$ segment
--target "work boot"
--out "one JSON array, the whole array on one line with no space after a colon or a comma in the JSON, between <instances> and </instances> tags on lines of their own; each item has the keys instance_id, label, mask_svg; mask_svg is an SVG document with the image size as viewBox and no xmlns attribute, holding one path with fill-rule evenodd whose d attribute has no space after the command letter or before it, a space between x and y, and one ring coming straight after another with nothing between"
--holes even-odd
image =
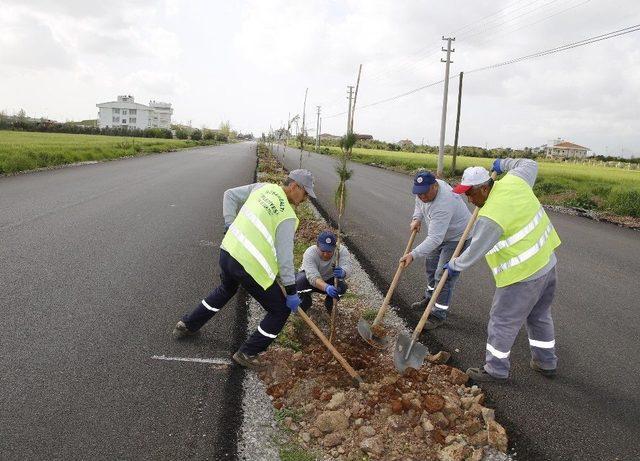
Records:
<instances>
[{"instance_id":1,"label":"work boot","mask_svg":"<svg viewBox=\"0 0 640 461\"><path fill-rule=\"evenodd\" d=\"M471 379L476 382L506 382L507 378L496 377L490 374L485 370L483 366L481 367L467 368L466 373Z\"/></svg>"},{"instance_id":2,"label":"work boot","mask_svg":"<svg viewBox=\"0 0 640 461\"><path fill-rule=\"evenodd\" d=\"M181 339L192 336L198 333L197 331L192 331L188 329L185 323L181 320L180 320L176 325L172 333L174 339Z\"/></svg>"},{"instance_id":3,"label":"work boot","mask_svg":"<svg viewBox=\"0 0 640 461\"><path fill-rule=\"evenodd\" d=\"M414 309L425 309L427 305L429 300L425 297L424 296L421 300L416 302L412 303L411 308Z\"/></svg>"},{"instance_id":4,"label":"work boot","mask_svg":"<svg viewBox=\"0 0 640 461\"><path fill-rule=\"evenodd\" d=\"M437 317L433 315L429 315L427 321L425 322L424 329L427 330L433 330L441 326L446 323L446 319L444 319Z\"/></svg>"},{"instance_id":5,"label":"work boot","mask_svg":"<svg viewBox=\"0 0 640 461\"><path fill-rule=\"evenodd\" d=\"M556 369L545 369L541 367L538 363L531 359L530 364L531 369L532 369L542 374L543 376L551 378L555 376L556 374Z\"/></svg>"},{"instance_id":6,"label":"work boot","mask_svg":"<svg viewBox=\"0 0 640 461\"><path fill-rule=\"evenodd\" d=\"M244 367L257 371L264 369L266 365L259 360L257 355L251 356L244 353L240 351L236 351L232 357L235 362Z\"/></svg>"}]
</instances>

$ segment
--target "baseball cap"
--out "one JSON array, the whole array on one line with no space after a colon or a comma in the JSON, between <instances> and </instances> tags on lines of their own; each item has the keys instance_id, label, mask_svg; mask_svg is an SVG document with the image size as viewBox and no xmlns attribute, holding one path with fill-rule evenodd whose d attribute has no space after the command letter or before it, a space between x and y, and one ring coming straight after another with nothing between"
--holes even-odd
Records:
<instances>
[{"instance_id":1,"label":"baseball cap","mask_svg":"<svg viewBox=\"0 0 640 461\"><path fill-rule=\"evenodd\" d=\"M453 192L460 194L464 193L473 187L484 183L489 181L490 177L489 172L483 167L478 166L474 167L469 167L464 170L461 182L453 188Z\"/></svg>"},{"instance_id":2,"label":"baseball cap","mask_svg":"<svg viewBox=\"0 0 640 461\"><path fill-rule=\"evenodd\" d=\"M329 231L323 231L318 235L317 239L317 243L321 251L334 251L336 246L337 237L333 232Z\"/></svg>"},{"instance_id":3,"label":"baseball cap","mask_svg":"<svg viewBox=\"0 0 640 461\"><path fill-rule=\"evenodd\" d=\"M412 194L422 194L428 192L432 184L436 182L435 176L431 172L426 171L422 172L419 172L414 179Z\"/></svg>"},{"instance_id":4,"label":"baseball cap","mask_svg":"<svg viewBox=\"0 0 640 461\"><path fill-rule=\"evenodd\" d=\"M291 179L304 188L308 195L312 198L316 198L313 187L313 176L311 172L305 169L297 169L291 171L288 176Z\"/></svg>"}]
</instances>

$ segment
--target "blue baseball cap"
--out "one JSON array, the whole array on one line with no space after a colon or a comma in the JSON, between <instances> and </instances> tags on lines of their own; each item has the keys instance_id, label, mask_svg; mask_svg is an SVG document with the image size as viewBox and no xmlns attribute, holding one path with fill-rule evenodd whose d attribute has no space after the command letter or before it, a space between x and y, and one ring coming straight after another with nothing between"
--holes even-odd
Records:
<instances>
[{"instance_id":1,"label":"blue baseball cap","mask_svg":"<svg viewBox=\"0 0 640 461\"><path fill-rule=\"evenodd\" d=\"M317 243L321 251L333 252L335 250L337 239L336 235L330 231L323 231L318 235L317 239Z\"/></svg>"},{"instance_id":2,"label":"blue baseball cap","mask_svg":"<svg viewBox=\"0 0 640 461\"><path fill-rule=\"evenodd\" d=\"M422 194L428 192L432 184L436 182L435 176L431 172L425 171L423 172L419 172L414 179L412 193L417 195L418 194Z\"/></svg>"}]
</instances>

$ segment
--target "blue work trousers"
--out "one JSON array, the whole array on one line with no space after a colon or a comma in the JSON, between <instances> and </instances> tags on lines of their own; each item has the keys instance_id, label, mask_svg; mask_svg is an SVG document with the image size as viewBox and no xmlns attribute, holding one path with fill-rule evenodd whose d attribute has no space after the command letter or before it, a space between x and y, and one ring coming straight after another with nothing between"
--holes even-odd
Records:
<instances>
[{"instance_id":1,"label":"blue work trousers","mask_svg":"<svg viewBox=\"0 0 640 461\"><path fill-rule=\"evenodd\" d=\"M434 291L442 276L443 272L443 266L450 261L458 244L458 241L442 242L439 246L426 256L426 263L427 287L425 291L425 299L430 300ZM459 275L459 274L452 275L450 273L434 305L431 315L440 319L446 319L454 287ZM460 254L469 246L471 239L468 239L464 244Z\"/></svg>"},{"instance_id":2,"label":"blue work trousers","mask_svg":"<svg viewBox=\"0 0 640 461\"><path fill-rule=\"evenodd\" d=\"M221 271L220 276L221 284L212 291L208 296L203 299L193 311L182 318L188 329L192 331L197 331L221 309L225 306L236 293L240 285L268 312L255 331L239 349L246 354L252 356L264 351L275 339L287 321L290 311L286 304L285 297L279 285L275 282L265 290L247 273L240 263L226 251L221 248L219 264Z\"/></svg>"}]
</instances>

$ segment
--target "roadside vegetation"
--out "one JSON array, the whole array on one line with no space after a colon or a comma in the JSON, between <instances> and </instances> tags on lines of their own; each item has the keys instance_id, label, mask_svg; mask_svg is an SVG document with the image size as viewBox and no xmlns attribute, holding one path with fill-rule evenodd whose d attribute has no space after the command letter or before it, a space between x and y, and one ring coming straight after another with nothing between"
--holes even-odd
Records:
<instances>
[{"instance_id":1,"label":"roadside vegetation","mask_svg":"<svg viewBox=\"0 0 640 461\"><path fill-rule=\"evenodd\" d=\"M15 173L39 168L55 166L79 162L109 160L129 156L133 156L172 151L185 148L203 145L216 145L218 141L209 139L203 140L180 140L156 138L138 138L114 136L56 133L49 133L14 131L0 131L0 174Z\"/></svg>"},{"instance_id":2,"label":"roadside vegetation","mask_svg":"<svg viewBox=\"0 0 640 461\"><path fill-rule=\"evenodd\" d=\"M539 160L539 175L534 191L543 204L573 207L609 213L621 216L640 217L640 171L569 162ZM365 164L370 164L412 174L421 169L435 170L437 163L437 155L408 152L358 148L354 148L350 159ZM450 180L457 181L465 168L471 166L483 166L490 169L493 158L457 156L456 170ZM338 157L341 153L340 147L323 147L322 153ZM451 173L451 156L445 156L445 172Z\"/></svg>"}]
</instances>

